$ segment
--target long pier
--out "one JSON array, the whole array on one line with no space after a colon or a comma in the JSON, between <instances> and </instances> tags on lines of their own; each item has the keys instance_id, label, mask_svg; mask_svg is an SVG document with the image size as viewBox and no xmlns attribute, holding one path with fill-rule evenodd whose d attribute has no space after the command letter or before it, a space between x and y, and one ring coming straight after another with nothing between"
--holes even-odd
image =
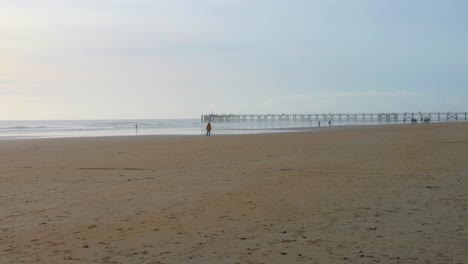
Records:
<instances>
[{"instance_id":1,"label":"long pier","mask_svg":"<svg viewBox=\"0 0 468 264\"><path fill-rule=\"evenodd\" d=\"M468 121L468 112L406 112L402 113L332 113L310 114L225 114L206 114L201 116L201 123L226 123L275 122L306 122L310 123L327 122L336 122L344 124L348 123L351 124L355 123L370 124L374 123L379 124L384 124L411 123L411 120L415 120L422 123L425 118L432 122Z\"/></svg>"}]
</instances>

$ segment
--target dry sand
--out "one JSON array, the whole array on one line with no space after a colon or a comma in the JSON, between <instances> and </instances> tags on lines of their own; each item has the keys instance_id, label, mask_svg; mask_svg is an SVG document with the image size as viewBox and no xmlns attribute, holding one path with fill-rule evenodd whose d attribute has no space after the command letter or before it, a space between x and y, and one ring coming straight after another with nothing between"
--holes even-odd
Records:
<instances>
[{"instance_id":1,"label":"dry sand","mask_svg":"<svg viewBox=\"0 0 468 264\"><path fill-rule=\"evenodd\" d=\"M210 137L164 137L160 136L22 140L0 143L0 263L339 263L468 263L468 123L328 129L316 132Z\"/></svg>"}]
</instances>

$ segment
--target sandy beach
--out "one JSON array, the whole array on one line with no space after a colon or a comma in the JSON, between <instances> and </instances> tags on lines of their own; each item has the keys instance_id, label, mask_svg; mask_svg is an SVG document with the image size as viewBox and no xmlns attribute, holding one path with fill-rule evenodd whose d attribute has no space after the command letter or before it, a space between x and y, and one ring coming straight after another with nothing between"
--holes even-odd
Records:
<instances>
[{"instance_id":1,"label":"sandy beach","mask_svg":"<svg viewBox=\"0 0 468 264\"><path fill-rule=\"evenodd\" d=\"M468 263L468 123L448 123L444 124L354 127L295 133L225 136L151 136L17 140L0 142L0 263L257 263Z\"/></svg>"}]
</instances>

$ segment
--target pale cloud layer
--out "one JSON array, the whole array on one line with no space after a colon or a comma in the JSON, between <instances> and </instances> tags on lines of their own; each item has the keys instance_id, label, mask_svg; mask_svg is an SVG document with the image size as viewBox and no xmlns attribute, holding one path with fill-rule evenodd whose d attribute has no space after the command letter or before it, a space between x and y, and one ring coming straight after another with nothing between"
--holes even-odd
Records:
<instances>
[{"instance_id":1,"label":"pale cloud layer","mask_svg":"<svg viewBox=\"0 0 468 264\"><path fill-rule=\"evenodd\" d=\"M468 6L465 1L422 1L320 0L316 1L242 0L18 0L0 2L0 119L162 118L195 117L208 112L251 113L278 113L420 111L468 111L468 36L466 26L468 19L464 13Z\"/></svg>"}]
</instances>

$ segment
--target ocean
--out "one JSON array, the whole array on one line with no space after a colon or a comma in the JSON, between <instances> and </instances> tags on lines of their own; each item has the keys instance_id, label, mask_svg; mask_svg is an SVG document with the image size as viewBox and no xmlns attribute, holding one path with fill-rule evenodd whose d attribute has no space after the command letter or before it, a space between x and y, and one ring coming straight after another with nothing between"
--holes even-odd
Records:
<instances>
[{"instance_id":1,"label":"ocean","mask_svg":"<svg viewBox=\"0 0 468 264\"><path fill-rule=\"evenodd\" d=\"M205 126L200 119L143 119L141 120L63 120L9 121L0 121L0 140L18 139L27 138L50 138L83 137L120 136L143 135L203 135L205 132ZM302 120L290 121L270 120L266 122L260 121L212 123L213 130L211 135L224 134L252 134L265 133L294 132L299 131L304 128L317 128L318 124L317 120L311 121ZM385 123L368 120L360 121L340 121L336 120L332 122L332 126L365 125L385 125ZM446 120L435 120L430 122L448 122L452 120L447 116ZM451 121L466 121L466 115ZM328 126L327 121L322 121L320 126L324 127ZM404 123L401 119L387 124ZM406 124L410 124L409 120Z\"/></svg>"},{"instance_id":2,"label":"ocean","mask_svg":"<svg viewBox=\"0 0 468 264\"><path fill-rule=\"evenodd\" d=\"M14 121L0 121L0 140L31 138L50 138L83 137L120 136L143 135L203 135L205 124L201 123L200 119L153 119L149 120L54 120ZM257 124L225 123L221 124L215 123L213 127L212 135L221 134L244 134L269 133L291 131L296 127L301 127L301 124Z\"/></svg>"}]
</instances>

